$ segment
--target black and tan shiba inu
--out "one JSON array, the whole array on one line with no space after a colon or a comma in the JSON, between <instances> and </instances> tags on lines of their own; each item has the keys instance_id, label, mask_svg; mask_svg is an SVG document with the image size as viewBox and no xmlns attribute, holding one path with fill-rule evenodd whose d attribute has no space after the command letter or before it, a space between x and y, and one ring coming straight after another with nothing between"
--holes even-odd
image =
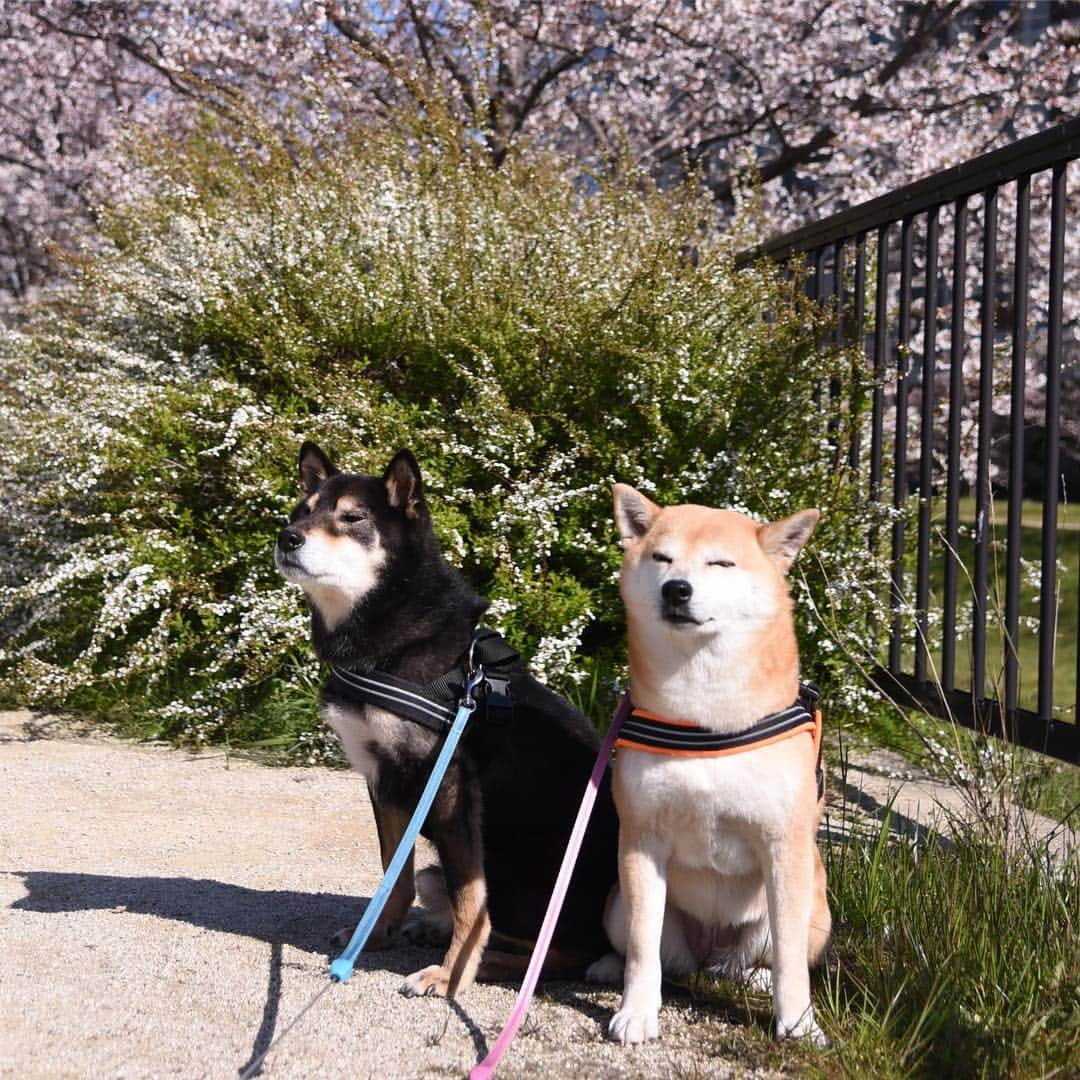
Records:
<instances>
[{"instance_id":1,"label":"black and tan shiba inu","mask_svg":"<svg viewBox=\"0 0 1080 1080\"><path fill-rule=\"evenodd\" d=\"M434 537L416 460L407 450L397 454L381 477L341 473L315 444L306 441L298 459L302 498L277 540L273 557L282 576L304 589L311 610L313 643L320 658L337 670L323 687L320 711L338 735L352 766L364 776L371 794L384 868L392 857L436 757L442 739L438 731L368 702L358 702L348 691L351 683L374 672L416 687L450 686L463 666L486 602L444 560ZM451 918L450 944L443 961L408 976L403 993L456 995L477 977L509 975L516 965L491 949L481 969L490 932L518 943L535 939L600 741L590 723L567 702L538 683L506 647L499 663L514 707L474 713L422 831L438 851ZM616 877L616 821L609 782L605 780L554 942L555 965L579 972L607 948L602 922L605 900ZM415 880L411 858L372 936L369 947L386 947L402 929L416 892L433 881Z\"/></svg>"},{"instance_id":2,"label":"black and tan shiba inu","mask_svg":"<svg viewBox=\"0 0 1080 1080\"><path fill-rule=\"evenodd\" d=\"M629 1044L657 1037L662 975L686 976L704 967L771 987L778 1035L824 1040L811 1009L809 969L823 956L831 926L823 864L815 842L822 803L818 759L821 724L799 683L799 660L785 573L819 519L814 509L763 526L736 512L691 505L660 508L631 487L615 485L615 511L624 546L621 590L627 613L634 714L618 744L613 788L620 822L619 887L606 916L608 935L625 960L622 1004L609 1025L610 1037ZM607 982L623 975L623 958L613 955L592 966L590 977Z\"/></svg>"}]
</instances>

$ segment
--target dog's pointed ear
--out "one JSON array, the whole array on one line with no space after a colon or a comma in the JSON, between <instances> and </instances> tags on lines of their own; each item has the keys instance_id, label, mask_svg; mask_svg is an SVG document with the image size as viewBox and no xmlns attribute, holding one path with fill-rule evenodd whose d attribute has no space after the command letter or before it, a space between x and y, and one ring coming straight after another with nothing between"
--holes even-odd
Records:
<instances>
[{"instance_id":1,"label":"dog's pointed ear","mask_svg":"<svg viewBox=\"0 0 1080 1080\"><path fill-rule=\"evenodd\" d=\"M383 477L390 506L402 510L409 519L416 519L424 508L422 486L419 467L412 453L407 450L402 450L397 453L385 472Z\"/></svg>"},{"instance_id":2,"label":"dog's pointed ear","mask_svg":"<svg viewBox=\"0 0 1080 1080\"><path fill-rule=\"evenodd\" d=\"M648 531L660 511L660 507L629 485L618 483L613 486L615 518L622 540L640 539Z\"/></svg>"},{"instance_id":3,"label":"dog's pointed ear","mask_svg":"<svg viewBox=\"0 0 1080 1080\"><path fill-rule=\"evenodd\" d=\"M338 470L320 448L314 443L306 440L302 445L299 456L299 480L302 493L306 496L313 494L327 478L338 473Z\"/></svg>"},{"instance_id":4,"label":"dog's pointed ear","mask_svg":"<svg viewBox=\"0 0 1080 1080\"><path fill-rule=\"evenodd\" d=\"M758 530L758 542L763 550L785 574L813 531L820 517L820 512L816 509L807 509L780 520L760 526Z\"/></svg>"}]
</instances>

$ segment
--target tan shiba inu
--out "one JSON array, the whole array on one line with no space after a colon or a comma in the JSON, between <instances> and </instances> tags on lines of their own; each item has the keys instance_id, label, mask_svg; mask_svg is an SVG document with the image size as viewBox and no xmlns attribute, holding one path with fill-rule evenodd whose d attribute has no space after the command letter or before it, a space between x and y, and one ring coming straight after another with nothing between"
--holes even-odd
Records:
<instances>
[{"instance_id":1,"label":"tan shiba inu","mask_svg":"<svg viewBox=\"0 0 1080 1080\"><path fill-rule=\"evenodd\" d=\"M622 742L615 763L614 793L619 819L619 887L609 902L604 925L612 944L625 958L623 999L608 1028L609 1037L626 1044L657 1037L662 974L682 978L703 968L771 987L778 1036L805 1036L825 1042L811 1008L809 970L825 952L831 928L823 866L815 841L822 806L816 774L819 732L807 725L770 739L753 732L751 745L719 750L679 750ZM768 732L769 722L798 711L799 665L786 572L818 521L818 511L809 509L764 526L736 512L690 505L662 509L635 490L621 483L614 488L615 513L625 549L620 588L627 611L632 695L636 713L707 743L726 746L750 729ZM593 980L616 981L623 959L611 954L589 969Z\"/></svg>"}]
</instances>

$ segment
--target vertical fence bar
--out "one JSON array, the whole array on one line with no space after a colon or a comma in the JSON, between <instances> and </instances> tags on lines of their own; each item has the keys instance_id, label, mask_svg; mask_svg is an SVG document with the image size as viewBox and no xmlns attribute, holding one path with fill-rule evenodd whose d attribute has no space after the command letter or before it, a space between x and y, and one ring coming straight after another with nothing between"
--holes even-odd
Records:
<instances>
[{"instance_id":1,"label":"vertical fence bar","mask_svg":"<svg viewBox=\"0 0 1080 1080\"><path fill-rule=\"evenodd\" d=\"M833 265L834 269L833 282L833 293L836 303L836 316L835 343L838 348L843 348L844 342L845 292L843 280L844 272L844 256L845 242L841 240L836 242L833 247Z\"/></svg>"},{"instance_id":2,"label":"vertical fence bar","mask_svg":"<svg viewBox=\"0 0 1080 1080\"><path fill-rule=\"evenodd\" d=\"M1013 293L1011 393L1008 511L1006 557L1005 635L1004 650L1005 700L1006 715L1011 718L1019 704L1018 638L1019 626L1025 434L1027 313L1028 309L1028 260L1030 225L1030 173L1017 179L1016 202L1016 224Z\"/></svg>"},{"instance_id":3,"label":"vertical fence bar","mask_svg":"<svg viewBox=\"0 0 1080 1080\"><path fill-rule=\"evenodd\" d=\"M844 255L845 241L841 240L833 245L833 295L835 302L835 345L838 351L844 347L845 320ZM840 440L841 423L839 414L842 386L838 377L834 375L830 380L829 393L829 414L828 431L834 471L839 469L841 461Z\"/></svg>"},{"instance_id":4,"label":"vertical fence bar","mask_svg":"<svg viewBox=\"0 0 1080 1080\"><path fill-rule=\"evenodd\" d=\"M956 644L957 625L956 621L959 545L960 451L962 410L964 397L963 360L965 348L965 317L967 250L967 199L959 198L954 205L953 263L950 351L949 406L947 448L945 559L943 587L943 631L941 681L945 693L955 689Z\"/></svg>"},{"instance_id":5,"label":"vertical fence bar","mask_svg":"<svg viewBox=\"0 0 1080 1080\"><path fill-rule=\"evenodd\" d=\"M858 234L856 242L856 254L854 284L854 323L853 342L857 344L861 351L864 347L865 321L866 256L866 232ZM849 464L853 473L859 469L861 456L861 425L852 423L849 457ZM856 389L864 374L859 370L852 381L853 393L862 391Z\"/></svg>"},{"instance_id":6,"label":"vertical fence bar","mask_svg":"<svg viewBox=\"0 0 1080 1080\"><path fill-rule=\"evenodd\" d=\"M996 297L995 283L997 222L997 187L991 187L984 194L984 212L979 390L978 441L976 471L976 503L972 656L972 696L981 716L983 702L986 698L986 640L988 577L991 534L990 463L992 406L993 392L994 328Z\"/></svg>"},{"instance_id":7,"label":"vertical fence bar","mask_svg":"<svg viewBox=\"0 0 1080 1080\"><path fill-rule=\"evenodd\" d=\"M906 533L903 508L907 493L907 426L910 362L908 343L911 311L911 286L913 255L913 218L905 217L901 229L901 275L896 357L897 379L895 411L893 507L896 512L892 531L891 576L892 586L890 600L892 615L889 648L889 666L892 673L900 673L903 630L904 561Z\"/></svg>"},{"instance_id":8,"label":"vertical fence bar","mask_svg":"<svg viewBox=\"0 0 1080 1080\"><path fill-rule=\"evenodd\" d=\"M870 463L870 498L874 501L880 501L883 466L883 433L885 357L887 338L888 246L889 225L882 225L878 231L874 337L873 354L873 378Z\"/></svg>"},{"instance_id":9,"label":"vertical fence bar","mask_svg":"<svg viewBox=\"0 0 1080 1080\"><path fill-rule=\"evenodd\" d=\"M934 416L935 400L939 208L933 208L927 216L924 318L922 388L920 432L920 462L916 600L917 616L917 636L914 669L915 679L926 682L929 652L929 629L928 622L929 598Z\"/></svg>"},{"instance_id":10,"label":"vertical fence bar","mask_svg":"<svg viewBox=\"0 0 1080 1080\"><path fill-rule=\"evenodd\" d=\"M824 302L824 270L825 246L820 246L812 252L814 271L810 286L812 290L812 298L820 308ZM823 391L822 383L816 379L812 395L812 403L817 409L822 405ZM821 348L824 344L824 337L819 334L815 340L816 347Z\"/></svg>"},{"instance_id":11,"label":"vertical fence bar","mask_svg":"<svg viewBox=\"0 0 1080 1080\"><path fill-rule=\"evenodd\" d=\"M1066 164L1059 164L1053 168L1052 187L1045 423L1046 433L1045 485L1043 500L1038 675L1038 716L1045 721L1052 721L1054 693L1053 683L1057 617L1056 543L1059 489L1060 389L1063 352L1063 307L1066 192ZM1080 657L1078 657L1077 690L1077 723L1080 723Z\"/></svg>"},{"instance_id":12,"label":"vertical fence bar","mask_svg":"<svg viewBox=\"0 0 1080 1080\"><path fill-rule=\"evenodd\" d=\"M869 500L875 503L880 503L882 492L884 405L885 354L887 339L888 250L889 224L884 224L878 228L876 257L877 261L873 348L869 480ZM872 523L869 536L869 546L875 559L879 552L879 528ZM867 622L872 640L876 641L878 629L877 617L872 611Z\"/></svg>"}]
</instances>

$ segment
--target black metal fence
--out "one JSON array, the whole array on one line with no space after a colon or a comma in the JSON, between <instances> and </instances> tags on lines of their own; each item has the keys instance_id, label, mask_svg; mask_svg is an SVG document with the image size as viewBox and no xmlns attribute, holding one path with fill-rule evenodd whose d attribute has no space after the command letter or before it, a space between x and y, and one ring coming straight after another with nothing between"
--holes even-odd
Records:
<instances>
[{"instance_id":1,"label":"black metal fence","mask_svg":"<svg viewBox=\"0 0 1080 1080\"><path fill-rule=\"evenodd\" d=\"M842 451L849 465L864 477L867 498L890 502L895 512L888 544L890 571L888 646L880 658L879 676L939 714L1072 762L1080 761L1080 589L1080 366L1076 336L1080 274L1069 204L1068 165L1080 157L1080 118L770 241L738 256L739 266L767 257L795 267L803 259L812 296L835 307L837 340L861 344L873 377L869 422Z\"/></svg>"}]
</instances>

